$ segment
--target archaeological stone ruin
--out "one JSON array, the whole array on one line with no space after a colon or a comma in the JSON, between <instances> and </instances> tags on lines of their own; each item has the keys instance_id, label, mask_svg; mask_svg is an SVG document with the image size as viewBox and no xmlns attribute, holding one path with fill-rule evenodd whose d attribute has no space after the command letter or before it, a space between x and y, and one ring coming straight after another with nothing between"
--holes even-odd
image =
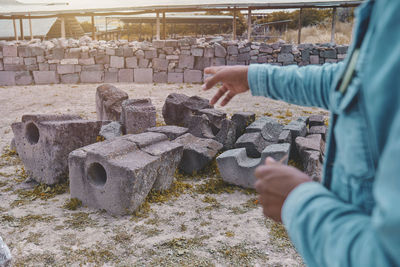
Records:
<instances>
[{"instance_id":1,"label":"archaeological stone ruin","mask_svg":"<svg viewBox=\"0 0 400 267\"><path fill-rule=\"evenodd\" d=\"M141 83L200 83L205 80L203 69L210 66L262 64L266 63L283 66L295 64L301 66L312 64L336 63L343 60L347 53L348 47L330 44L301 44L297 46L280 42L272 44L238 41L205 42L204 39L187 38L178 40L155 40L151 43L147 42L109 41L92 41L89 37L84 37L79 40L69 39L54 39L43 42L39 40L15 42L0 41L0 85L17 85L46 84L105 83L130 82Z\"/></svg>"},{"instance_id":2,"label":"archaeological stone ruin","mask_svg":"<svg viewBox=\"0 0 400 267\"><path fill-rule=\"evenodd\" d=\"M221 177L225 182L248 188L254 188L254 170L269 157L286 164L291 161L299 162L306 173L316 180L320 180L322 163L325 151L326 129L324 117L320 115L313 115L309 117L300 117L284 124L268 116L257 117L253 112L237 112L231 116L209 105L209 100L202 97L173 93L166 98L162 111L162 115L166 125L156 126L156 109L150 99L130 99L126 93L112 85L104 84L97 88L95 99L98 120L85 120L75 115L24 115L21 122L13 123L14 144L29 176L37 182L52 185L69 178L71 197L79 199L86 206L107 211L112 214L121 215L133 213L143 202L151 190L160 191L169 189L173 183L176 170L191 175L204 171L216 161Z\"/></svg>"}]
</instances>

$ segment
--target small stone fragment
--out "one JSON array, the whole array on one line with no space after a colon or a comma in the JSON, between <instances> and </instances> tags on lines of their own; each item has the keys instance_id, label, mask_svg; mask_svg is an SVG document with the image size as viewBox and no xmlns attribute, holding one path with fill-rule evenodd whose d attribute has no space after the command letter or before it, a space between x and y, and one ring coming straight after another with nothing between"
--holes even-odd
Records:
<instances>
[{"instance_id":1,"label":"small stone fragment","mask_svg":"<svg viewBox=\"0 0 400 267\"><path fill-rule=\"evenodd\" d=\"M123 126L118 122L115 121L108 124L102 126L100 131L99 136L103 137L105 141L106 140L111 140L115 138L119 137L123 135Z\"/></svg>"},{"instance_id":2,"label":"small stone fragment","mask_svg":"<svg viewBox=\"0 0 400 267\"><path fill-rule=\"evenodd\" d=\"M108 84L104 84L97 88L96 97L96 111L98 120L104 120L119 121L121 116L122 108L122 102L128 98L128 94L122 90L119 89L112 85Z\"/></svg>"}]
</instances>

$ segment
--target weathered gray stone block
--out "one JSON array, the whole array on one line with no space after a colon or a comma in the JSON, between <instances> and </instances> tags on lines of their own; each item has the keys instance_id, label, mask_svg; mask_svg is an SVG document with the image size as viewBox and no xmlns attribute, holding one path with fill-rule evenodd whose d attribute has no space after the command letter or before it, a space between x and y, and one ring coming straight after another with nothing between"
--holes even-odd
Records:
<instances>
[{"instance_id":1,"label":"weathered gray stone block","mask_svg":"<svg viewBox=\"0 0 400 267\"><path fill-rule=\"evenodd\" d=\"M104 138L104 140L110 140L114 139L123 135L123 127L119 122L115 121L114 121L110 123L102 126L98 135Z\"/></svg>"},{"instance_id":2,"label":"weathered gray stone block","mask_svg":"<svg viewBox=\"0 0 400 267\"><path fill-rule=\"evenodd\" d=\"M189 129L184 127L175 126L167 125L168 126L163 126L148 128L147 130L148 132L152 132L161 133L166 135L170 141L174 140L180 136L181 136L187 133Z\"/></svg>"},{"instance_id":3,"label":"weathered gray stone block","mask_svg":"<svg viewBox=\"0 0 400 267\"><path fill-rule=\"evenodd\" d=\"M250 133L246 133L240 136L237 140L235 144L235 148L245 148L248 156L254 158L258 158L261 156L261 152L269 145L273 143L264 139L261 133L262 132L252 132Z\"/></svg>"},{"instance_id":4,"label":"weathered gray stone block","mask_svg":"<svg viewBox=\"0 0 400 267\"><path fill-rule=\"evenodd\" d=\"M27 65L33 65L37 64L37 62L36 57L27 57L29 58L24 58L24 64Z\"/></svg>"},{"instance_id":5,"label":"weathered gray stone block","mask_svg":"<svg viewBox=\"0 0 400 267\"><path fill-rule=\"evenodd\" d=\"M231 45L227 47L227 53L230 55L238 55L239 53L238 47L235 45Z\"/></svg>"},{"instance_id":6,"label":"weathered gray stone block","mask_svg":"<svg viewBox=\"0 0 400 267\"><path fill-rule=\"evenodd\" d=\"M33 73L35 84L54 84L58 83L58 80L55 71L33 71Z\"/></svg>"},{"instance_id":7,"label":"weathered gray stone block","mask_svg":"<svg viewBox=\"0 0 400 267\"><path fill-rule=\"evenodd\" d=\"M202 57L204 52L205 51L201 48L192 48L191 50L191 54L196 57Z\"/></svg>"},{"instance_id":8,"label":"weathered gray stone block","mask_svg":"<svg viewBox=\"0 0 400 267\"><path fill-rule=\"evenodd\" d=\"M96 64L92 65L86 65L82 66L78 65L75 65L75 72L80 72L78 71L77 71L76 67L80 66L82 71L103 71L104 69L104 65L102 64Z\"/></svg>"},{"instance_id":9,"label":"weathered gray stone block","mask_svg":"<svg viewBox=\"0 0 400 267\"><path fill-rule=\"evenodd\" d=\"M165 122L169 125L188 126L190 122L193 113L202 109L212 108L207 99L196 96L191 97L181 94L171 93L166 99L162 112Z\"/></svg>"},{"instance_id":10,"label":"weathered gray stone block","mask_svg":"<svg viewBox=\"0 0 400 267\"><path fill-rule=\"evenodd\" d=\"M286 63L290 62L294 62L294 58L293 54L289 53L281 53L279 54L278 55L278 62Z\"/></svg>"},{"instance_id":11,"label":"weathered gray stone block","mask_svg":"<svg viewBox=\"0 0 400 267\"><path fill-rule=\"evenodd\" d=\"M174 142L180 144L184 146L183 156L181 161L179 165L179 169L188 174L192 174L196 172L200 171L206 167L214 158L221 149L222 149L223 145L216 141L211 139L201 138L196 137L189 133L188 133L177 138Z\"/></svg>"},{"instance_id":12,"label":"weathered gray stone block","mask_svg":"<svg viewBox=\"0 0 400 267\"><path fill-rule=\"evenodd\" d=\"M255 121L255 113L251 112L238 112L233 115L231 119L236 125L236 139L238 139L245 131L248 126Z\"/></svg>"},{"instance_id":13,"label":"weathered gray stone block","mask_svg":"<svg viewBox=\"0 0 400 267\"><path fill-rule=\"evenodd\" d=\"M138 68L138 62L136 57L129 57L125 59L126 61L126 68Z\"/></svg>"},{"instance_id":14,"label":"weathered gray stone block","mask_svg":"<svg viewBox=\"0 0 400 267\"><path fill-rule=\"evenodd\" d=\"M279 136L278 141L278 143L291 143L292 141L291 131L289 130L283 130Z\"/></svg>"},{"instance_id":15,"label":"weathered gray stone block","mask_svg":"<svg viewBox=\"0 0 400 267\"><path fill-rule=\"evenodd\" d=\"M186 55L181 55L179 61L178 67L181 69L185 69L185 68L189 69L193 69L194 67L194 56Z\"/></svg>"},{"instance_id":16,"label":"weathered gray stone block","mask_svg":"<svg viewBox=\"0 0 400 267\"><path fill-rule=\"evenodd\" d=\"M225 58L212 58L211 62L211 66L222 66L226 65L225 62L226 62Z\"/></svg>"},{"instance_id":17,"label":"weathered gray stone block","mask_svg":"<svg viewBox=\"0 0 400 267\"><path fill-rule=\"evenodd\" d=\"M154 70L161 71L167 71L168 69L168 60L164 59L156 58L155 57L152 61L153 66L152 66Z\"/></svg>"},{"instance_id":18,"label":"weathered gray stone block","mask_svg":"<svg viewBox=\"0 0 400 267\"><path fill-rule=\"evenodd\" d=\"M151 99L134 99L126 100L122 102L122 108L121 121L125 128L127 134L136 134L145 132L148 128L155 127L156 123L156 110L155 106L151 104Z\"/></svg>"},{"instance_id":19,"label":"weathered gray stone block","mask_svg":"<svg viewBox=\"0 0 400 267\"><path fill-rule=\"evenodd\" d=\"M88 57L90 58L79 59L79 61L78 61L80 65L94 65L95 63L95 59L92 57Z\"/></svg>"},{"instance_id":20,"label":"weathered gray stone block","mask_svg":"<svg viewBox=\"0 0 400 267\"><path fill-rule=\"evenodd\" d=\"M318 55L311 55L310 58L310 64L319 64L319 62L320 60Z\"/></svg>"},{"instance_id":21,"label":"weathered gray stone block","mask_svg":"<svg viewBox=\"0 0 400 267\"><path fill-rule=\"evenodd\" d=\"M214 139L216 137L215 136L212 130L212 125L210 121L207 116L203 114L204 115L193 115L187 118L186 121L185 126L189 128L189 133L197 137L204 138Z\"/></svg>"},{"instance_id":22,"label":"weathered gray stone block","mask_svg":"<svg viewBox=\"0 0 400 267\"><path fill-rule=\"evenodd\" d=\"M325 120L323 115L311 115L309 118L309 119L308 123L310 128L314 126L324 126L325 124Z\"/></svg>"},{"instance_id":23,"label":"weathered gray stone block","mask_svg":"<svg viewBox=\"0 0 400 267\"><path fill-rule=\"evenodd\" d=\"M139 69L134 69L134 79L135 83L152 83L153 81L153 69L149 68L137 68Z\"/></svg>"},{"instance_id":24,"label":"weathered gray stone block","mask_svg":"<svg viewBox=\"0 0 400 267\"><path fill-rule=\"evenodd\" d=\"M203 79L202 71L198 70L185 70L184 73L184 82L187 83L202 83Z\"/></svg>"},{"instance_id":25,"label":"weathered gray stone block","mask_svg":"<svg viewBox=\"0 0 400 267\"><path fill-rule=\"evenodd\" d=\"M0 71L0 86L12 86L16 84L15 81L15 72L13 71Z\"/></svg>"},{"instance_id":26,"label":"weathered gray stone block","mask_svg":"<svg viewBox=\"0 0 400 267\"><path fill-rule=\"evenodd\" d=\"M215 51L214 47L206 47L204 51L204 57L208 58L212 58L214 57L214 53Z\"/></svg>"},{"instance_id":27,"label":"weathered gray stone block","mask_svg":"<svg viewBox=\"0 0 400 267\"><path fill-rule=\"evenodd\" d=\"M200 110L195 112L196 114L201 115L206 115L210 121L212 125L212 130L214 134L217 134L220 130L221 129L223 120L226 119L226 113L222 111L212 108L207 108L205 109L200 109Z\"/></svg>"},{"instance_id":28,"label":"weathered gray stone block","mask_svg":"<svg viewBox=\"0 0 400 267\"><path fill-rule=\"evenodd\" d=\"M118 74L118 80L119 82L132 83L134 80L134 73L133 69L119 69Z\"/></svg>"},{"instance_id":29,"label":"weathered gray stone block","mask_svg":"<svg viewBox=\"0 0 400 267\"><path fill-rule=\"evenodd\" d=\"M109 141L98 143L73 151L69 156L70 179L70 187L71 197L80 199L84 205L99 209L103 209L112 214L120 215L133 213L142 203L152 188L158 191L169 189L173 181L173 176L182 157L182 145L170 142L165 135L156 133L146 133L137 135L128 135Z\"/></svg>"},{"instance_id":30,"label":"weathered gray stone block","mask_svg":"<svg viewBox=\"0 0 400 267\"><path fill-rule=\"evenodd\" d=\"M285 130L289 130L291 133L292 137L292 141L293 143L298 136L304 137L307 133L307 127L305 123L300 121L293 121L291 122L282 129Z\"/></svg>"},{"instance_id":31,"label":"weathered gray stone block","mask_svg":"<svg viewBox=\"0 0 400 267\"><path fill-rule=\"evenodd\" d=\"M117 83L118 81L118 72L114 72L106 71L104 74L104 82L107 83Z\"/></svg>"},{"instance_id":32,"label":"weathered gray stone block","mask_svg":"<svg viewBox=\"0 0 400 267\"><path fill-rule=\"evenodd\" d=\"M31 76L29 71L20 71L15 73L15 81L17 85L28 85L32 84L33 80L32 76Z\"/></svg>"},{"instance_id":33,"label":"weathered gray stone block","mask_svg":"<svg viewBox=\"0 0 400 267\"><path fill-rule=\"evenodd\" d=\"M152 43L153 47L158 49L160 48L164 48L166 45L166 41L164 40L153 40Z\"/></svg>"},{"instance_id":34,"label":"weathered gray stone block","mask_svg":"<svg viewBox=\"0 0 400 267\"><path fill-rule=\"evenodd\" d=\"M167 83L168 81L168 76L167 72L155 72L153 75L153 82L156 83Z\"/></svg>"},{"instance_id":35,"label":"weathered gray stone block","mask_svg":"<svg viewBox=\"0 0 400 267\"><path fill-rule=\"evenodd\" d=\"M261 132L262 137L267 141L273 143L277 143L279 138L279 136L282 131L284 127L283 125L279 124L277 120L276 119L265 116L263 116L258 119L251 124L246 128L246 133Z\"/></svg>"},{"instance_id":36,"label":"weathered gray stone block","mask_svg":"<svg viewBox=\"0 0 400 267\"><path fill-rule=\"evenodd\" d=\"M336 59L337 57L337 52L335 48L329 48L320 52L320 57L332 59Z\"/></svg>"},{"instance_id":37,"label":"weathered gray stone block","mask_svg":"<svg viewBox=\"0 0 400 267\"><path fill-rule=\"evenodd\" d=\"M232 121L225 118L222 122L220 129L216 135L215 134L215 139L223 145L224 150L226 150L234 148L235 143L237 139L236 136L236 129L237 125Z\"/></svg>"},{"instance_id":38,"label":"weathered gray stone block","mask_svg":"<svg viewBox=\"0 0 400 267\"><path fill-rule=\"evenodd\" d=\"M96 111L98 120L103 120L119 121L121 116L122 108L122 102L128 99L128 94L122 90L119 89L112 85L108 84L105 84L98 87L96 93Z\"/></svg>"},{"instance_id":39,"label":"weathered gray stone block","mask_svg":"<svg viewBox=\"0 0 400 267\"><path fill-rule=\"evenodd\" d=\"M125 62L124 63L125 59L124 57L115 56L111 56L110 61L110 67L115 68L124 68Z\"/></svg>"},{"instance_id":40,"label":"weathered gray stone block","mask_svg":"<svg viewBox=\"0 0 400 267\"><path fill-rule=\"evenodd\" d=\"M82 71L80 77L81 83L100 83L104 81L104 72L102 71Z\"/></svg>"},{"instance_id":41,"label":"weathered gray stone block","mask_svg":"<svg viewBox=\"0 0 400 267\"><path fill-rule=\"evenodd\" d=\"M227 53L226 49L221 45L217 43L215 45L215 56L218 57L222 57L222 58L226 57Z\"/></svg>"},{"instance_id":42,"label":"weathered gray stone block","mask_svg":"<svg viewBox=\"0 0 400 267\"><path fill-rule=\"evenodd\" d=\"M75 84L79 83L80 78L79 75L80 74L74 73L72 74L65 74L60 76L61 82L61 83L66 84Z\"/></svg>"},{"instance_id":43,"label":"weathered gray stone block","mask_svg":"<svg viewBox=\"0 0 400 267\"><path fill-rule=\"evenodd\" d=\"M322 164L321 160L320 153L319 151L307 150L303 152L303 164L304 172L313 180L317 182L321 182L322 172Z\"/></svg>"},{"instance_id":44,"label":"weathered gray stone block","mask_svg":"<svg viewBox=\"0 0 400 267\"><path fill-rule=\"evenodd\" d=\"M75 65L69 64L62 65L58 64L57 67L57 73L60 74L70 74L75 73Z\"/></svg>"},{"instance_id":45,"label":"weathered gray stone block","mask_svg":"<svg viewBox=\"0 0 400 267\"><path fill-rule=\"evenodd\" d=\"M176 73L168 72L168 83L183 83L183 77L184 77L183 73Z\"/></svg>"},{"instance_id":46,"label":"weathered gray stone block","mask_svg":"<svg viewBox=\"0 0 400 267\"><path fill-rule=\"evenodd\" d=\"M3 47L3 57L17 57L18 55L17 46L15 45L6 45L4 46Z\"/></svg>"},{"instance_id":47,"label":"weathered gray stone block","mask_svg":"<svg viewBox=\"0 0 400 267\"><path fill-rule=\"evenodd\" d=\"M21 122L12 124L18 155L19 155L29 176L38 182L49 184L55 184L67 178L68 170L67 158L70 152L78 148L95 142L101 127L102 121L90 121L82 120L79 116L69 115L24 115Z\"/></svg>"},{"instance_id":48,"label":"weathered gray stone block","mask_svg":"<svg viewBox=\"0 0 400 267\"><path fill-rule=\"evenodd\" d=\"M227 151L217 157L218 168L224 181L233 184L247 188L254 188L254 186L256 179L254 175L255 169L259 166L264 164L267 157L271 157L278 161L290 154L290 144L272 144L265 148L262 152L261 157L257 158L249 158L246 153L246 148L240 148ZM288 160L286 159L282 164L287 164Z\"/></svg>"},{"instance_id":49,"label":"weathered gray stone block","mask_svg":"<svg viewBox=\"0 0 400 267\"><path fill-rule=\"evenodd\" d=\"M309 132L310 135L315 134L320 134L323 140L327 139L326 138L326 133L327 129L326 126L312 126L314 127L310 127Z\"/></svg>"},{"instance_id":50,"label":"weathered gray stone block","mask_svg":"<svg viewBox=\"0 0 400 267\"><path fill-rule=\"evenodd\" d=\"M153 48L149 48L151 49L145 51L145 58L148 59L152 59L157 58L157 50Z\"/></svg>"}]
</instances>

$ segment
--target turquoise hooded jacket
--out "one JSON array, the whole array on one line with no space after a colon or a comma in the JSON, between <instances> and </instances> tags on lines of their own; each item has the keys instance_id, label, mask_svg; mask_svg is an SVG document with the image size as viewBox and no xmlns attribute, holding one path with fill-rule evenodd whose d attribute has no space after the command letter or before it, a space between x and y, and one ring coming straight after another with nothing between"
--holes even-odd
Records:
<instances>
[{"instance_id":1,"label":"turquoise hooded jacket","mask_svg":"<svg viewBox=\"0 0 400 267\"><path fill-rule=\"evenodd\" d=\"M268 65L250 65L248 74L249 86L253 95L264 96L306 106L316 106L331 110L329 134L325 158L322 184L314 182L302 184L293 190L285 201L282 211L282 218L291 239L308 266L341 266L360 266L365 267L400 266L400 0L377 0L364 2L356 11L356 22L353 40L348 56L344 62L319 66L292 66L280 67ZM357 52L358 56L351 78L344 91L338 89L350 65L350 59Z\"/></svg>"}]
</instances>

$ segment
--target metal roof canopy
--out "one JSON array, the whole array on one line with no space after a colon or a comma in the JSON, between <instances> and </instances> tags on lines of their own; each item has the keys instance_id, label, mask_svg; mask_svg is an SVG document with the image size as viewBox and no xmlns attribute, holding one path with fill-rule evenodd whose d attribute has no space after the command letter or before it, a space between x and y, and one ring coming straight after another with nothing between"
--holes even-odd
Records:
<instances>
[{"instance_id":1,"label":"metal roof canopy","mask_svg":"<svg viewBox=\"0 0 400 267\"><path fill-rule=\"evenodd\" d=\"M169 15L166 19L166 23L173 24L203 24L205 23L210 24L231 23L233 19L233 16L208 16L202 15L180 16L173 16ZM121 20L123 23L156 23L158 19L154 16L142 16L120 17L114 17L114 16L110 18Z\"/></svg>"},{"instance_id":2,"label":"metal roof canopy","mask_svg":"<svg viewBox=\"0 0 400 267\"><path fill-rule=\"evenodd\" d=\"M29 15L33 18L55 17L63 14L67 15L84 16L128 15L163 12L209 11L214 10L226 11L235 9L242 10L282 9L299 8L324 8L347 7L354 7L359 5L363 1L344 1L340 0L320 1L316 1L274 0L270 1L262 0L253 0L249 1L241 0L233 0L229 1L223 0L217 0L213 1L207 0L200 4L193 4L194 0L161 0L154 4L149 4L147 0L127 1L105 1L107 0L92 1L68 0L63 3L54 1L52 3L44 4L23 3L15 1L15 4L9 4L12 0L2 4L0 0L1 7L0 12L0 19L10 19L10 17L19 18L25 18Z\"/></svg>"}]
</instances>

